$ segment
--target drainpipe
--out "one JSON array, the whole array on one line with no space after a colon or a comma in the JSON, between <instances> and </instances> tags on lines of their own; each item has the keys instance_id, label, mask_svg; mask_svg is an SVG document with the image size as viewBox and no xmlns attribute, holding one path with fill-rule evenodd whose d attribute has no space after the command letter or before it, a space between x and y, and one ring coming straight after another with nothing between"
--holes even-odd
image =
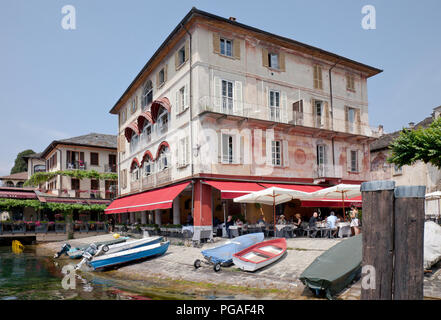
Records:
<instances>
[{"instance_id":1,"label":"drainpipe","mask_svg":"<svg viewBox=\"0 0 441 320\"><path fill-rule=\"evenodd\" d=\"M189 94L190 98L189 107L190 118L189 122L190 134L190 156L191 176L193 179L194 173L193 148L193 132L192 128L193 108L192 82L192 36L191 34L185 26L181 23L181 27L185 30L189 37L189 62L190 66L189 71ZM192 199L191 204L192 202L191 213L193 217L194 207L194 181L192 184Z\"/></svg>"},{"instance_id":2,"label":"drainpipe","mask_svg":"<svg viewBox=\"0 0 441 320\"><path fill-rule=\"evenodd\" d=\"M333 103L332 84L332 76L331 72L334 67L338 64L340 60L337 60L334 64L329 70L329 80L330 92L330 96L331 116L331 130L334 131L334 122ZM334 142L334 138L333 136L331 140L332 142L332 154L333 166L335 170L335 157Z\"/></svg>"}]
</instances>

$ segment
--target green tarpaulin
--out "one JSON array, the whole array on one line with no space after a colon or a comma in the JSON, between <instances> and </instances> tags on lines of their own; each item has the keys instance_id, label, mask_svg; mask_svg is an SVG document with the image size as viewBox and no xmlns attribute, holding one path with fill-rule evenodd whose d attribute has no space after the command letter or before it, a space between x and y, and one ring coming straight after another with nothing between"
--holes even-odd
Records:
<instances>
[{"instance_id":1,"label":"green tarpaulin","mask_svg":"<svg viewBox=\"0 0 441 320\"><path fill-rule=\"evenodd\" d=\"M362 255L362 236L361 234L342 241L331 248L315 259L301 275L300 278L303 284L314 290L324 290L328 299L332 299L334 295L342 290L354 280L361 273Z\"/></svg>"}]
</instances>

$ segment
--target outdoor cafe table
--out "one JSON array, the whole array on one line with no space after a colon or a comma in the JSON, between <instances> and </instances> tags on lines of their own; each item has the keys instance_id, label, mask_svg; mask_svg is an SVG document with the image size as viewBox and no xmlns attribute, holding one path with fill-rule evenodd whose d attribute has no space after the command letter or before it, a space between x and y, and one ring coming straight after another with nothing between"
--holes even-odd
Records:
<instances>
[{"instance_id":1,"label":"outdoor cafe table","mask_svg":"<svg viewBox=\"0 0 441 320\"><path fill-rule=\"evenodd\" d=\"M349 237L352 235L350 224L349 222L339 222L335 224L339 228L338 235L339 238L343 238L345 235Z\"/></svg>"},{"instance_id":2,"label":"outdoor cafe table","mask_svg":"<svg viewBox=\"0 0 441 320\"><path fill-rule=\"evenodd\" d=\"M297 228L297 226L293 224L276 224L276 236L282 236L282 237L286 235L285 230L283 229L287 228L291 228L293 230Z\"/></svg>"}]
</instances>

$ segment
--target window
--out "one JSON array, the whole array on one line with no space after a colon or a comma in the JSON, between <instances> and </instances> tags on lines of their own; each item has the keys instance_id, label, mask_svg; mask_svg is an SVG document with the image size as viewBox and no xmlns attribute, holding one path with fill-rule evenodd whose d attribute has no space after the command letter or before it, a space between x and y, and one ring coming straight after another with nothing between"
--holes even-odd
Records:
<instances>
[{"instance_id":1,"label":"window","mask_svg":"<svg viewBox=\"0 0 441 320\"><path fill-rule=\"evenodd\" d=\"M322 70L321 66L317 65L314 65L313 70L314 68L313 80L314 78L314 88L317 89L323 89L322 74Z\"/></svg>"},{"instance_id":2,"label":"window","mask_svg":"<svg viewBox=\"0 0 441 320\"><path fill-rule=\"evenodd\" d=\"M222 38L220 38L220 54L227 56L232 57L232 55L233 49L232 51L233 46L232 42L233 41Z\"/></svg>"},{"instance_id":3,"label":"window","mask_svg":"<svg viewBox=\"0 0 441 320\"><path fill-rule=\"evenodd\" d=\"M143 127L142 136L145 142L147 143L151 141L151 137L152 127L151 123L147 122Z\"/></svg>"},{"instance_id":4,"label":"window","mask_svg":"<svg viewBox=\"0 0 441 320\"><path fill-rule=\"evenodd\" d=\"M351 150L350 153L350 171L353 172L358 172L358 162L357 151Z\"/></svg>"},{"instance_id":5,"label":"window","mask_svg":"<svg viewBox=\"0 0 441 320\"><path fill-rule=\"evenodd\" d=\"M188 106L187 99L187 85L186 85L182 87L176 92L176 105L178 112L179 113L183 112L187 107Z\"/></svg>"},{"instance_id":6,"label":"window","mask_svg":"<svg viewBox=\"0 0 441 320\"><path fill-rule=\"evenodd\" d=\"M165 68L163 68L159 71L158 76L158 87L163 85L166 79L165 74Z\"/></svg>"},{"instance_id":7,"label":"window","mask_svg":"<svg viewBox=\"0 0 441 320\"><path fill-rule=\"evenodd\" d=\"M355 85L354 76L352 75L347 75L346 78L346 89L349 91L354 91L355 93Z\"/></svg>"},{"instance_id":8,"label":"window","mask_svg":"<svg viewBox=\"0 0 441 320\"><path fill-rule=\"evenodd\" d=\"M326 146L324 145L317 145L317 165L322 166L326 164Z\"/></svg>"},{"instance_id":9,"label":"window","mask_svg":"<svg viewBox=\"0 0 441 320\"><path fill-rule=\"evenodd\" d=\"M99 191L99 180L93 179L91 181L91 191Z\"/></svg>"},{"instance_id":10,"label":"window","mask_svg":"<svg viewBox=\"0 0 441 320\"><path fill-rule=\"evenodd\" d=\"M132 114L135 113L135 112L137 108L137 96L136 96L132 99L131 106L131 112Z\"/></svg>"},{"instance_id":11,"label":"window","mask_svg":"<svg viewBox=\"0 0 441 320\"><path fill-rule=\"evenodd\" d=\"M148 80L143 89L142 102L142 107L144 111L153 100L153 88L152 81Z\"/></svg>"},{"instance_id":12,"label":"window","mask_svg":"<svg viewBox=\"0 0 441 320\"><path fill-rule=\"evenodd\" d=\"M90 164L93 165L98 166L99 164L99 155L100 154L96 153L91 152L90 155Z\"/></svg>"},{"instance_id":13,"label":"window","mask_svg":"<svg viewBox=\"0 0 441 320\"><path fill-rule=\"evenodd\" d=\"M293 119L295 124L303 125L303 100L300 100L294 103L293 104Z\"/></svg>"},{"instance_id":14,"label":"window","mask_svg":"<svg viewBox=\"0 0 441 320\"><path fill-rule=\"evenodd\" d=\"M131 179L132 183L134 181L138 181L139 179L139 169L138 165L134 164L132 168L131 175Z\"/></svg>"},{"instance_id":15,"label":"window","mask_svg":"<svg viewBox=\"0 0 441 320\"><path fill-rule=\"evenodd\" d=\"M233 113L233 83L229 81L223 80L222 81L222 112L227 113Z\"/></svg>"},{"instance_id":16,"label":"window","mask_svg":"<svg viewBox=\"0 0 441 320\"><path fill-rule=\"evenodd\" d=\"M46 169L45 165L35 165L34 168L34 173L39 172L45 172L46 170Z\"/></svg>"},{"instance_id":17,"label":"window","mask_svg":"<svg viewBox=\"0 0 441 320\"><path fill-rule=\"evenodd\" d=\"M167 147L163 147L160 152L158 159L159 172L160 171L164 170L169 167L169 148Z\"/></svg>"},{"instance_id":18,"label":"window","mask_svg":"<svg viewBox=\"0 0 441 320\"><path fill-rule=\"evenodd\" d=\"M280 92L272 90L270 90L269 93L269 98L270 116L270 120L275 121L280 121Z\"/></svg>"},{"instance_id":19,"label":"window","mask_svg":"<svg viewBox=\"0 0 441 320\"><path fill-rule=\"evenodd\" d=\"M139 136L138 135L134 133L131 139L130 144L130 152L132 153L136 151L138 146L139 138Z\"/></svg>"},{"instance_id":20,"label":"window","mask_svg":"<svg viewBox=\"0 0 441 320\"><path fill-rule=\"evenodd\" d=\"M269 66L270 68L279 69L279 55L274 53L268 53L268 60Z\"/></svg>"},{"instance_id":21,"label":"window","mask_svg":"<svg viewBox=\"0 0 441 320\"><path fill-rule=\"evenodd\" d=\"M273 166L281 166L281 141L277 140L273 141L272 142L272 162Z\"/></svg>"},{"instance_id":22,"label":"window","mask_svg":"<svg viewBox=\"0 0 441 320\"><path fill-rule=\"evenodd\" d=\"M230 164L233 163L234 158L232 157L234 156L233 149L233 136L231 135L226 134L222 134L222 163L226 163Z\"/></svg>"},{"instance_id":23,"label":"window","mask_svg":"<svg viewBox=\"0 0 441 320\"><path fill-rule=\"evenodd\" d=\"M185 46L183 46L180 50L179 48L178 55L178 66L182 65L186 60L185 50Z\"/></svg>"},{"instance_id":24,"label":"window","mask_svg":"<svg viewBox=\"0 0 441 320\"><path fill-rule=\"evenodd\" d=\"M69 169L86 169L86 165L84 161L84 152L79 152L67 150L66 155L67 153L66 160L66 168Z\"/></svg>"},{"instance_id":25,"label":"window","mask_svg":"<svg viewBox=\"0 0 441 320\"><path fill-rule=\"evenodd\" d=\"M353 108L348 107L347 110L348 114L347 115L348 119L347 119L350 132L354 130L355 116L356 110Z\"/></svg>"},{"instance_id":26,"label":"window","mask_svg":"<svg viewBox=\"0 0 441 320\"><path fill-rule=\"evenodd\" d=\"M162 113L159 115L158 120L158 128L160 132L160 134L167 132L168 128L168 118L169 114L166 109L162 109Z\"/></svg>"},{"instance_id":27,"label":"window","mask_svg":"<svg viewBox=\"0 0 441 320\"><path fill-rule=\"evenodd\" d=\"M146 177L152 174L153 174L154 170L154 162L151 161L151 159L147 159L144 163L144 176Z\"/></svg>"},{"instance_id":28,"label":"window","mask_svg":"<svg viewBox=\"0 0 441 320\"><path fill-rule=\"evenodd\" d=\"M321 127L323 124L323 102L321 101L315 100L314 103L314 110L316 123L316 127Z\"/></svg>"}]
</instances>

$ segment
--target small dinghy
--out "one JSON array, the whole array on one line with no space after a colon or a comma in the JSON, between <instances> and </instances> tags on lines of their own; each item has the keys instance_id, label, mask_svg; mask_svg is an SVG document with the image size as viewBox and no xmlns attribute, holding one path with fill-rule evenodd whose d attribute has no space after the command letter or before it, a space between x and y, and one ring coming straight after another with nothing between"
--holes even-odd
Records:
<instances>
[{"instance_id":1,"label":"small dinghy","mask_svg":"<svg viewBox=\"0 0 441 320\"><path fill-rule=\"evenodd\" d=\"M285 238L279 238L258 243L239 252L233 254L233 263L239 268L245 271L249 271L253 272L279 260L283 255L286 251L287 246Z\"/></svg>"},{"instance_id":2,"label":"small dinghy","mask_svg":"<svg viewBox=\"0 0 441 320\"><path fill-rule=\"evenodd\" d=\"M312 292L317 295L326 294L327 299L332 299L334 295L338 293L351 283L354 279L358 278L361 272L362 258L362 234L349 238L335 245L315 259L303 272L300 276L300 279L304 285L310 288Z\"/></svg>"},{"instance_id":3,"label":"small dinghy","mask_svg":"<svg viewBox=\"0 0 441 320\"><path fill-rule=\"evenodd\" d=\"M84 252L91 244L87 245L71 248L67 251L67 255L72 259L77 259L81 258ZM131 237L120 237L118 239L94 243L97 247L106 245L110 246L111 245L122 243L127 241Z\"/></svg>"},{"instance_id":4,"label":"small dinghy","mask_svg":"<svg viewBox=\"0 0 441 320\"><path fill-rule=\"evenodd\" d=\"M256 233L248 234L234 238L228 241L224 244L220 246L213 248L205 250L201 252L205 259L205 263L213 265L214 271L218 272L221 266L230 266L233 262L233 254L234 254L264 240L264 235L261 231L260 233ZM197 259L194 263L194 267L197 268L201 267L201 260Z\"/></svg>"},{"instance_id":5,"label":"small dinghy","mask_svg":"<svg viewBox=\"0 0 441 320\"><path fill-rule=\"evenodd\" d=\"M167 242L157 243L133 249L121 251L115 253L102 255L97 257L91 257L91 260L86 263L95 270L107 267L115 266L121 264L131 262L150 257L164 254L168 249L170 243L168 240Z\"/></svg>"}]
</instances>

